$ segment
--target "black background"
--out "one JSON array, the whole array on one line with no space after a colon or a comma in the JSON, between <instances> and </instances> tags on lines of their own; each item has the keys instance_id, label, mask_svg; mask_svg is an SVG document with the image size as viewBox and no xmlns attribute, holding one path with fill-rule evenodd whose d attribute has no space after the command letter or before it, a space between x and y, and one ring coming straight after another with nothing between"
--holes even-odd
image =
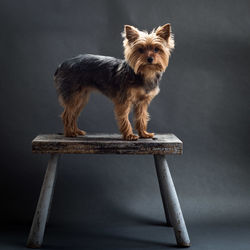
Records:
<instances>
[{"instance_id":1,"label":"black background","mask_svg":"<svg viewBox=\"0 0 250 250\"><path fill-rule=\"evenodd\" d=\"M194 249L250 249L250 187L249 152L250 90L249 86L250 72L250 1L133 1L129 0L75 1L0 1L0 68L1 146L0 193L1 200L0 215L2 230L0 248L5 249L22 248L26 240L49 156L31 154L31 141L37 134L61 132L63 127L59 117L62 110L58 103L52 77L57 65L67 58L83 53L89 53L123 57L121 32L124 24L134 25L140 29L150 30L166 23L171 23L176 42L176 48L172 55L169 66L161 82L161 92L152 102L150 108L151 120L149 124L149 131L160 133L174 132L184 143L184 155L167 157L169 162ZM164 216L152 156L88 155L64 155L60 161L53 204L44 245L45 249L127 249L131 248L164 249L173 247L175 242L172 230L164 227ZM79 120L80 127L90 133L118 133L112 103L105 97L95 92L91 97Z\"/></svg>"}]
</instances>

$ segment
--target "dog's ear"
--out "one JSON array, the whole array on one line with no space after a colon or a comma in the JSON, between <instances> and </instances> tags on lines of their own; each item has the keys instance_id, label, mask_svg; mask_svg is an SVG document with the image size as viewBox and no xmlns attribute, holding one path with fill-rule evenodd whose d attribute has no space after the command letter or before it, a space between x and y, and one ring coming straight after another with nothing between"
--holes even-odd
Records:
<instances>
[{"instance_id":1,"label":"dog's ear","mask_svg":"<svg viewBox=\"0 0 250 250\"><path fill-rule=\"evenodd\" d=\"M168 22L168 24L166 24L157 28L156 33L156 35L166 40L167 42L171 34L171 26Z\"/></svg>"},{"instance_id":2,"label":"dog's ear","mask_svg":"<svg viewBox=\"0 0 250 250\"><path fill-rule=\"evenodd\" d=\"M124 37L126 37L129 43L131 43L135 41L137 38L138 40L139 35L139 31L138 29L134 27L129 25L125 25L124 28Z\"/></svg>"}]
</instances>

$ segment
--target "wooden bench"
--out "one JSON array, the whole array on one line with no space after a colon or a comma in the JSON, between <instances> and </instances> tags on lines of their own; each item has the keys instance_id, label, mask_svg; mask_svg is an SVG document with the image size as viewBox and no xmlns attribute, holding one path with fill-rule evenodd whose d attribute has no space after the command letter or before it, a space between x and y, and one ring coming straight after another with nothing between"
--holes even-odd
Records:
<instances>
[{"instance_id":1,"label":"wooden bench","mask_svg":"<svg viewBox=\"0 0 250 250\"><path fill-rule=\"evenodd\" d=\"M50 154L50 157L41 190L40 195L35 213L27 242L27 247L34 248L39 248L42 244L47 218L53 192L58 156L61 154L138 154L150 154L154 156L155 164L165 213L167 225L173 227L175 234L177 245L181 247L186 247L190 246L190 242L187 230L173 182L165 156L169 154L174 154L181 155L183 151L183 143L174 134L158 134L152 139L140 139L136 141L126 141L122 140L120 135L114 134L101 134L81 136L74 138L69 138L59 134L51 134L47 135L38 135L32 142L32 153L43 153Z\"/></svg>"}]
</instances>

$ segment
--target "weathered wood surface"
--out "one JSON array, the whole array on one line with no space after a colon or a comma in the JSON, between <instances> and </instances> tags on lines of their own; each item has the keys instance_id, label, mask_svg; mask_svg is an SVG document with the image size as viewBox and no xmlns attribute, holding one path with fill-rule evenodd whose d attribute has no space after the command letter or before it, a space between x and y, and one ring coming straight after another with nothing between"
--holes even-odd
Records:
<instances>
[{"instance_id":1,"label":"weathered wood surface","mask_svg":"<svg viewBox=\"0 0 250 250\"><path fill-rule=\"evenodd\" d=\"M49 153L72 154L165 154L182 154L183 148L183 144L181 140L177 138L174 134L156 134L153 139L140 139L136 141L126 141L122 139L121 135L115 134L89 134L85 136L79 136L74 138L66 137L60 134L47 134L43 135L38 135L32 142L32 152L37 153Z\"/></svg>"}]
</instances>

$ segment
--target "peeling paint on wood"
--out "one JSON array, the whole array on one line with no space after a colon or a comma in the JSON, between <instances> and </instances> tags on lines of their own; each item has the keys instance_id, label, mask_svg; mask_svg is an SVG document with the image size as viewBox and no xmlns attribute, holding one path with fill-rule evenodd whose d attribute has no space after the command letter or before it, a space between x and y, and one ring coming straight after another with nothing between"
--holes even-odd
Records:
<instances>
[{"instance_id":1,"label":"peeling paint on wood","mask_svg":"<svg viewBox=\"0 0 250 250\"><path fill-rule=\"evenodd\" d=\"M52 198L55 180L55 178L57 166L58 155L54 154L52 154L48 163L48 166L45 175L38 202L33 220L28 239L27 243L27 247L32 248L38 248L41 246L43 239L45 229L49 210Z\"/></svg>"},{"instance_id":2,"label":"peeling paint on wood","mask_svg":"<svg viewBox=\"0 0 250 250\"><path fill-rule=\"evenodd\" d=\"M181 208L175 188L171 175L165 156L161 155L154 155L155 162L161 193L165 211L166 218L168 219L173 227L175 234L176 240L179 247L190 247L190 241L188 233L183 216Z\"/></svg>"}]
</instances>

